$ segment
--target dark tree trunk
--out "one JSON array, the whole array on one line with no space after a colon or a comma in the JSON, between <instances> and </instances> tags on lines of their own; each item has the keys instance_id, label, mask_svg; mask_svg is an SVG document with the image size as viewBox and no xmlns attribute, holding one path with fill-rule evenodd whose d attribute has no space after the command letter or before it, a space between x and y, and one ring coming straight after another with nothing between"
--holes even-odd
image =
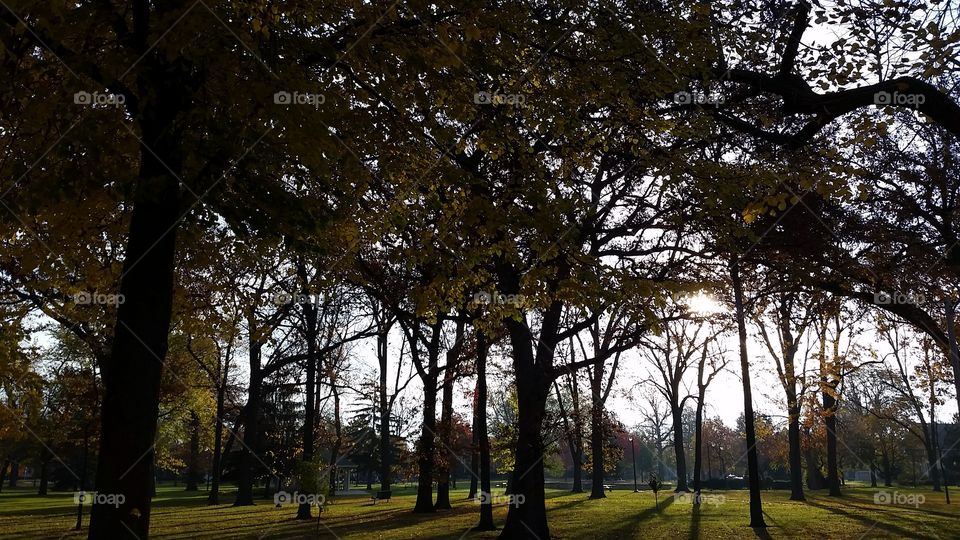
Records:
<instances>
[{"instance_id":1,"label":"dark tree trunk","mask_svg":"<svg viewBox=\"0 0 960 540\"><path fill-rule=\"evenodd\" d=\"M189 458L187 478L186 491L197 491L200 474L200 440L200 421L199 417L195 411L191 411L190 429L191 429L189 453Z\"/></svg>"},{"instance_id":2,"label":"dark tree trunk","mask_svg":"<svg viewBox=\"0 0 960 540\"><path fill-rule=\"evenodd\" d=\"M476 498L479 485L479 448L478 435L477 431L478 427L478 417L477 394L479 384L479 380L475 388L473 406L473 414L471 430L471 449L470 472L471 475L469 492L467 498L472 500Z\"/></svg>"},{"instance_id":3,"label":"dark tree trunk","mask_svg":"<svg viewBox=\"0 0 960 540\"><path fill-rule=\"evenodd\" d=\"M180 135L175 125L182 101L189 95L178 71L161 65L156 57L146 56L137 84L148 96L141 100L139 121L141 134L140 167L136 183L120 287L123 302L119 306L109 362L101 368L104 390L102 403L100 445L96 470L96 490L100 493L125 495L122 505L96 505L92 508L89 540L137 537L148 538L151 511L152 465L159 408L160 381L166 354L173 299L176 230L180 212L179 175L181 168ZM147 53L148 13L134 8L134 28L138 29L131 39Z\"/></svg>"},{"instance_id":4,"label":"dark tree trunk","mask_svg":"<svg viewBox=\"0 0 960 540\"><path fill-rule=\"evenodd\" d=\"M3 480L7 473L7 468L11 463L9 459L8 459L4 461L3 467L0 471L0 492L2 492Z\"/></svg>"},{"instance_id":5,"label":"dark tree trunk","mask_svg":"<svg viewBox=\"0 0 960 540\"><path fill-rule=\"evenodd\" d=\"M789 416L788 425L789 457L789 461L791 484L791 493L790 500L801 501L805 500L803 488L803 475L801 453L800 424L800 412L795 395L792 404L788 403L788 412Z\"/></svg>"},{"instance_id":6,"label":"dark tree trunk","mask_svg":"<svg viewBox=\"0 0 960 540\"><path fill-rule=\"evenodd\" d=\"M452 509L449 496L450 484L450 471L456 457L452 449L453 387L463 339L465 324L462 319L457 322L454 343L446 355L446 365L444 369L442 390L441 409L441 419L438 434L441 450L445 454L437 469L437 499L435 505L435 509Z\"/></svg>"},{"instance_id":7,"label":"dark tree trunk","mask_svg":"<svg viewBox=\"0 0 960 540\"><path fill-rule=\"evenodd\" d=\"M812 490L818 490L823 489L826 485L826 481L822 474L821 470L819 466L817 457L813 450L809 449L807 453L807 487Z\"/></svg>"},{"instance_id":8,"label":"dark tree trunk","mask_svg":"<svg viewBox=\"0 0 960 540\"><path fill-rule=\"evenodd\" d=\"M437 382L435 377L424 381L424 396L423 425L417 447L418 476L417 497L414 512L421 513L427 513L434 512L433 497L434 461L435 446Z\"/></svg>"},{"instance_id":9,"label":"dark tree trunk","mask_svg":"<svg viewBox=\"0 0 960 540\"><path fill-rule=\"evenodd\" d=\"M833 396L832 389L826 389L823 393L823 400L825 419L826 432L827 470L827 483L830 496L841 496L838 461L837 454L838 447L836 429L837 424L836 417L836 401Z\"/></svg>"},{"instance_id":10,"label":"dark tree trunk","mask_svg":"<svg viewBox=\"0 0 960 540\"><path fill-rule=\"evenodd\" d=\"M212 460L211 481L210 492L208 496L208 505L219 505L219 495L222 467L222 450L223 418L225 406L226 380L226 373L224 373L221 381L218 381L217 393L215 426L214 437L214 444Z\"/></svg>"},{"instance_id":11,"label":"dark tree trunk","mask_svg":"<svg viewBox=\"0 0 960 540\"><path fill-rule=\"evenodd\" d=\"M39 496L45 496L48 494L49 474L49 467L51 459L48 452L44 449L44 455L41 462L40 475L40 479L38 493Z\"/></svg>"},{"instance_id":12,"label":"dark tree trunk","mask_svg":"<svg viewBox=\"0 0 960 540\"><path fill-rule=\"evenodd\" d=\"M483 531L487 531L496 529L493 519L491 492L491 466L490 449L487 426L487 391L486 372L487 344L485 336L482 332L477 331L477 402L476 406L477 414L477 420L476 425L479 455L480 488L481 492L480 517L477 529Z\"/></svg>"},{"instance_id":13,"label":"dark tree trunk","mask_svg":"<svg viewBox=\"0 0 960 540\"><path fill-rule=\"evenodd\" d=\"M702 470L702 423L704 392L701 384L695 412L695 433L693 481L694 500L694 504L700 504L701 482ZM700 372L702 374L702 366Z\"/></svg>"},{"instance_id":14,"label":"dark tree trunk","mask_svg":"<svg viewBox=\"0 0 960 540\"><path fill-rule=\"evenodd\" d=\"M315 451L314 446L315 430L317 362L317 345L318 323L317 308L312 302L313 297L310 293L306 268L301 262L296 269L303 285L303 297L308 300L301 305L304 314L305 330L305 336L307 348L305 387L304 422L302 437L303 450L302 459L308 465L313 462ZM312 505L308 502L298 503L296 519L307 520L312 519ZM315 486L309 486L308 494L314 495Z\"/></svg>"},{"instance_id":15,"label":"dark tree trunk","mask_svg":"<svg viewBox=\"0 0 960 540\"><path fill-rule=\"evenodd\" d=\"M18 482L19 478L19 461L12 461L10 471L8 479L8 487L13 488L17 487Z\"/></svg>"},{"instance_id":16,"label":"dark tree trunk","mask_svg":"<svg viewBox=\"0 0 960 540\"><path fill-rule=\"evenodd\" d=\"M392 449L390 427L390 420L391 410L387 392L388 349L389 325L386 325L378 335L377 339L379 370L379 420L380 424L379 428L380 434L379 446L380 458L380 479L382 491L391 491L391 471Z\"/></svg>"},{"instance_id":17,"label":"dark tree trunk","mask_svg":"<svg viewBox=\"0 0 960 540\"><path fill-rule=\"evenodd\" d=\"M435 468L436 407L439 355L443 325L443 321L439 320L431 326L431 334L427 349L427 365L424 370L417 343L420 335L420 323L415 320L410 338L411 355L416 365L424 387L424 404L421 434L417 444L418 479L417 496L414 513L431 513L436 511L433 502L433 484Z\"/></svg>"},{"instance_id":18,"label":"dark tree trunk","mask_svg":"<svg viewBox=\"0 0 960 540\"><path fill-rule=\"evenodd\" d=\"M336 384L331 384L331 391L334 398L334 426L335 436L334 441L331 447L330 468L330 487L329 492L331 496L335 495L337 487L338 463L343 442L341 412L341 401L339 391ZM347 474L350 474L348 469Z\"/></svg>"},{"instance_id":19,"label":"dark tree trunk","mask_svg":"<svg viewBox=\"0 0 960 540\"><path fill-rule=\"evenodd\" d=\"M956 332L956 310L959 300L955 298L948 298L944 300L945 308L945 316L950 362L954 376L955 394L957 401L958 407L960 407L960 345L958 342ZM951 249L956 250L956 245Z\"/></svg>"},{"instance_id":20,"label":"dark tree trunk","mask_svg":"<svg viewBox=\"0 0 960 540\"><path fill-rule=\"evenodd\" d=\"M733 256L730 265L731 280L733 284L735 300L735 308L739 341L739 351L742 375L742 381L744 400L744 419L747 450L750 500L750 527L766 527L762 508L758 453L756 447L756 439L748 354L747 349L747 333L746 329L743 287L739 271L739 257Z\"/></svg>"},{"instance_id":21,"label":"dark tree trunk","mask_svg":"<svg viewBox=\"0 0 960 540\"><path fill-rule=\"evenodd\" d=\"M597 404L599 400L598 389L592 389L594 404L591 410L591 457L592 463L591 486L591 494L589 498L593 499L606 498L603 486L604 478L604 453L605 439L603 427L603 407Z\"/></svg>"},{"instance_id":22,"label":"dark tree trunk","mask_svg":"<svg viewBox=\"0 0 960 540\"><path fill-rule=\"evenodd\" d=\"M507 539L533 539L546 540L550 538L545 505L543 452L544 448L541 432L551 381L542 370L547 361L546 356L552 356L554 348L543 342L543 329L538 344L537 356L533 352L534 342L527 326L518 321L508 320L507 324L513 345L514 367L518 392L518 438L515 453L515 465L510 484L510 494L524 496L524 504L511 505L500 538Z\"/></svg>"},{"instance_id":23,"label":"dark tree trunk","mask_svg":"<svg viewBox=\"0 0 960 540\"><path fill-rule=\"evenodd\" d=\"M248 396L244 420L243 447L240 453L240 461L238 471L238 489L236 499L233 506L247 506L254 505L253 487L255 480L255 473L254 469L259 460L258 454L262 390L261 357L262 345L253 334L249 340L249 375ZM256 325L252 313L248 318L251 335L255 332Z\"/></svg>"},{"instance_id":24,"label":"dark tree trunk","mask_svg":"<svg viewBox=\"0 0 960 540\"><path fill-rule=\"evenodd\" d=\"M686 460L684 441L682 413L682 406L679 404L672 404L673 438L673 442L676 464L677 481L676 492L684 492L688 491Z\"/></svg>"}]
</instances>

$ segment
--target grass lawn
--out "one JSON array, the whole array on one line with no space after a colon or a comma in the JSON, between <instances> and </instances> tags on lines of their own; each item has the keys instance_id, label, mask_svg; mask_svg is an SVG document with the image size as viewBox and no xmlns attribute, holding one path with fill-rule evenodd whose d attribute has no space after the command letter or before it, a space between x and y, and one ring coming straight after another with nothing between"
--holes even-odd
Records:
<instances>
[{"instance_id":1,"label":"grass lawn","mask_svg":"<svg viewBox=\"0 0 960 540\"><path fill-rule=\"evenodd\" d=\"M960 500L946 506L942 493L896 487L902 504L875 504L873 495L880 490L863 487L846 487L843 499L831 499L822 492L809 494L807 503L791 502L786 491L764 491L764 507L768 529L755 534L748 526L747 491L705 492L705 501L698 512L683 499L674 499L671 493L661 493L661 511L655 510L652 492L612 491L605 500L588 500L586 495L548 489L548 510L552 535L558 539L659 538L719 539L750 538L797 539L830 538L897 538L960 539ZM411 514L415 496L411 488L398 491L392 501L373 505L363 496L338 497L326 507L319 522L304 523L292 519L297 510L289 505L279 509L266 500L253 507L205 506L205 493L186 494L181 488L163 487L154 501L151 539L255 538L428 539L496 538L496 532L480 533L469 530L477 521L478 504L465 500L466 489L452 492L455 509L431 515ZM33 488L5 488L0 495L0 538L85 538L85 533L71 530L77 518L72 493L53 493L46 497L35 496ZM507 509L504 503L495 508L495 520L502 525ZM917 506L904 503L908 495L924 495L925 501ZM85 510L84 524L86 528L89 512Z\"/></svg>"}]
</instances>

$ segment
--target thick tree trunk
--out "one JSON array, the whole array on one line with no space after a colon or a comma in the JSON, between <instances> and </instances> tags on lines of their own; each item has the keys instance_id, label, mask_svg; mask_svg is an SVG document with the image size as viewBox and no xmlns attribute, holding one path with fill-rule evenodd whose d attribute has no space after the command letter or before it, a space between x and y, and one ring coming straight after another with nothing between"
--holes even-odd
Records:
<instances>
[{"instance_id":1,"label":"thick tree trunk","mask_svg":"<svg viewBox=\"0 0 960 540\"><path fill-rule=\"evenodd\" d=\"M305 334L307 349L305 385L304 422L302 437L303 450L302 459L309 466L313 461L315 453L314 447L316 403L317 345L318 324L317 307L310 301L313 297L307 285L308 278L305 266L301 262L298 266L298 273L303 285L303 297L309 299L301 305L304 314ZM296 519L307 520L312 519L312 505L308 501L298 504ZM313 495L314 486L309 486L306 493Z\"/></svg>"},{"instance_id":2,"label":"thick tree trunk","mask_svg":"<svg viewBox=\"0 0 960 540\"><path fill-rule=\"evenodd\" d=\"M189 453L189 458L186 491L197 491L200 474L200 440L200 421L199 417L195 411L191 411L190 429L191 429Z\"/></svg>"},{"instance_id":3,"label":"thick tree trunk","mask_svg":"<svg viewBox=\"0 0 960 540\"><path fill-rule=\"evenodd\" d=\"M246 412L244 420L243 447L241 451L238 473L238 489L236 499L233 506L247 506L254 505L253 487L255 480L254 468L259 460L258 455L262 389L261 358L261 344L254 335L249 340L249 379ZM255 332L256 327L251 315L249 324L251 333Z\"/></svg>"},{"instance_id":4,"label":"thick tree trunk","mask_svg":"<svg viewBox=\"0 0 960 540\"><path fill-rule=\"evenodd\" d=\"M10 471L8 479L8 487L13 488L18 487L19 473L19 461L12 461Z\"/></svg>"},{"instance_id":5,"label":"thick tree trunk","mask_svg":"<svg viewBox=\"0 0 960 540\"><path fill-rule=\"evenodd\" d=\"M515 466L511 480L510 493L516 497L523 496L523 503L509 506L507 519L500 537L504 539L536 539L545 540L550 538L545 506L543 448L541 433L550 382L532 362L517 372L517 384L523 391L518 392L518 438L515 459Z\"/></svg>"},{"instance_id":6,"label":"thick tree trunk","mask_svg":"<svg viewBox=\"0 0 960 540\"><path fill-rule=\"evenodd\" d=\"M678 404L672 404L673 434L673 442L676 464L677 481L676 492L684 492L688 491L686 460L684 441L682 413L682 407Z\"/></svg>"},{"instance_id":7,"label":"thick tree trunk","mask_svg":"<svg viewBox=\"0 0 960 540\"><path fill-rule=\"evenodd\" d=\"M48 452L44 449L44 457L42 458L40 472L40 479L38 491L38 496L46 496L48 493L50 463L51 459Z\"/></svg>"},{"instance_id":8,"label":"thick tree trunk","mask_svg":"<svg viewBox=\"0 0 960 540\"><path fill-rule=\"evenodd\" d=\"M434 455L435 449L437 381L436 378L428 378L424 383L424 394L423 425L417 447L418 476L417 497L414 512L419 513L428 513L436 511L433 502Z\"/></svg>"},{"instance_id":9,"label":"thick tree trunk","mask_svg":"<svg viewBox=\"0 0 960 540\"><path fill-rule=\"evenodd\" d=\"M156 60L147 57L137 83L153 97L142 99L140 124L142 136L139 170L120 286L122 302L119 306L109 362L102 369L104 392L102 404L100 444L96 470L96 491L105 494L123 494L125 501L119 505L93 505L88 539L147 538L149 533L153 453L158 418L160 381L166 354L173 299L175 256L175 236L180 209L179 181L176 175L181 170L180 135L171 125L178 117L178 101L188 94L176 73L158 65ZM141 20L143 30L134 39L145 45L147 24L144 14L135 11L135 19Z\"/></svg>"},{"instance_id":10,"label":"thick tree trunk","mask_svg":"<svg viewBox=\"0 0 960 540\"><path fill-rule=\"evenodd\" d=\"M338 465L340 457L340 453L343 443L342 425L341 416L341 401L339 391L336 384L331 384L331 390L334 400L334 440L331 447L329 492L331 496L335 495L337 488Z\"/></svg>"},{"instance_id":11,"label":"thick tree trunk","mask_svg":"<svg viewBox=\"0 0 960 540\"><path fill-rule=\"evenodd\" d=\"M744 419L747 449L750 501L750 527L766 527L763 515L760 486L758 453L756 446L756 440L749 362L747 348L747 335L744 308L744 300L743 287L739 271L739 257L733 256L730 265L731 280L733 284L735 300L735 310L738 329L740 362L741 366L744 401Z\"/></svg>"},{"instance_id":12,"label":"thick tree trunk","mask_svg":"<svg viewBox=\"0 0 960 540\"><path fill-rule=\"evenodd\" d=\"M694 504L700 504L702 468L702 422L704 393L701 385L701 389L699 393L695 412L694 459L693 478Z\"/></svg>"},{"instance_id":13,"label":"thick tree trunk","mask_svg":"<svg viewBox=\"0 0 960 540\"><path fill-rule=\"evenodd\" d=\"M479 485L479 442L477 430L478 428L478 417L477 394L479 384L479 380L475 386L471 432L471 459L469 464L471 477L469 491L467 499L471 500L476 498Z\"/></svg>"},{"instance_id":14,"label":"thick tree trunk","mask_svg":"<svg viewBox=\"0 0 960 540\"><path fill-rule=\"evenodd\" d=\"M452 465L453 454L450 450L450 438L452 417L453 387L451 370L448 369L444 376L441 404L441 419L438 432L440 444L440 452L446 455L439 461L436 473L437 481L437 497L434 509L452 509L449 496L450 482L450 469Z\"/></svg>"},{"instance_id":15,"label":"thick tree trunk","mask_svg":"<svg viewBox=\"0 0 960 540\"><path fill-rule=\"evenodd\" d=\"M602 405L598 405L599 399L599 392L594 389L593 394L594 403L591 409L591 457L592 463L591 486L591 494L589 498L593 499L606 498L603 486L604 480L604 455L605 439L603 427L603 412Z\"/></svg>"},{"instance_id":16,"label":"thick tree trunk","mask_svg":"<svg viewBox=\"0 0 960 540\"><path fill-rule=\"evenodd\" d=\"M956 309L960 299L952 298L948 298L944 300L945 308L945 318L948 341L948 345L950 361L954 377L955 393L958 407L960 407L960 344L958 344L956 329ZM956 246L952 249L957 249Z\"/></svg>"},{"instance_id":17,"label":"thick tree trunk","mask_svg":"<svg viewBox=\"0 0 960 540\"><path fill-rule=\"evenodd\" d=\"M464 336L465 324L462 319L457 322L454 343L446 355L446 364L443 375L443 387L441 403L441 420L438 433L441 451L445 454L437 469L437 499L435 505L435 509L452 509L449 496L450 484L450 471L456 458L452 448L453 386L460 354L461 347Z\"/></svg>"},{"instance_id":18,"label":"thick tree trunk","mask_svg":"<svg viewBox=\"0 0 960 540\"><path fill-rule=\"evenodd\" d=\"M377 340L379 369L379 420L380 424L379 428L380 434L379 446L380 458L380 473L381 491L391 491L391 470L392 450L390 428L390 406L387 393L388 347L389 325L378 334Z\"/></svg>"},{"instance_id":19,"label":"thick tree trunk","mask_svg":"<svg viewBox=\"0 0 960 540\"><path fill-rule=\"evenodd\" d=\"M826 431L827 469L827 483L830 496L841 496L838 461L837 454L838 449L836 429L837 429L836 412L836 401L829 390L823 391L823 399Z\"/></svg>"},{"instance_id":20,"label":"thick tree trunk","mask_svg":"<svg viewBox=\"0 0 960 540\"><path fill-rule=\"evenodd\" d=\"M219 495L222 467L222 446L223 424L223 417L225 406L226 380L225 373L222 381L218 381L217 393L213 456L212 457L211 484L210 491L207 502L208 505L219 505Z\"/></svg>"},{"instance_id":21,"label":"thick tree trunk","mask_svg":"<svg viewBox=\"0 0 960 540\"><path fill-rule=\"evenodd\" d=\"M801 501L805 500L803 488L803 477L801 453L800 424L800 412L795 395L791 403L788 396L788 413L789 417L788 424L789 463L790 471L791 493L790 500Z\"/></svg>"},{"instance_id":22,"label":"thick tree trunk","mask_svg":"<svg viewBox=\"0 0 960 540\"><path fill-rule=\"evenodd\" d=\"M477 418L476 425L479 455L479 463L481 499L479 523L476 528L481 531L495 530L493 516L491 494L491 464L490 449L487 425L487 414L486 410L487 402L486 363L488 347L485 336L482 332L478 331L477 336Z\"/></svg>"}]
</instances>

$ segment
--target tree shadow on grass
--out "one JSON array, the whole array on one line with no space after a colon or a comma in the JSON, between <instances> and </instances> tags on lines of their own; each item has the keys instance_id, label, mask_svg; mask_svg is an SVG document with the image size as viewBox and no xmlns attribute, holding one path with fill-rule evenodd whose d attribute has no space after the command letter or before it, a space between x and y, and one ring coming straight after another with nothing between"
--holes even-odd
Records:
<instances>
[{"instance_id":1,"label":"tree shadow on grass","mask_svg":"<svg viewBox=\"0 0 960 540\"><path fill-rule=\"evenodd\" d=\"M933 539L936 537L926 536L917 536L920 531L907 529L893 524L888 521L880 519L871 519L855 513L844 510L835 506L831 506L808 500L806 504L819 508L824 509L832 513L858 521L866 525L871 529L878 525L882 526L884 530L890 531L907 538L920 538Z\"/></svg>"},{"instance_id":2,"label":"tree shadow on grass","mask_svg":"<svg viewBox=\"0 0 960 540\"><path fill-rule=\"evenodd\" d=\"M634 534L645 520L650 519L661 514L665 510L674 503L675 499L672 497L665 497L659 506L659 512L655 505L638 513L618 527L611 528L605 536L609 538L631 538L635 536Z\"/></svg>"}]
</instances>

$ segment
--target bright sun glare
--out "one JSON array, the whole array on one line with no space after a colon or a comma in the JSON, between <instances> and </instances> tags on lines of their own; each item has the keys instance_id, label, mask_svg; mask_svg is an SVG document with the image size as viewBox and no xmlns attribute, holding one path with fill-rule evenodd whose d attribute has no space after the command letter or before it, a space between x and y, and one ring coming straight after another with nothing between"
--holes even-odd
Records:
<instances>
[{"instance_id":1,"label":"bright sun glare","mask_svg":"<svg viewBox=\"0 0 960 540\"><path fill-rule=\"evenodd\" d=\"M722 305L712 298L701 292L696 295L691 297L687 301L687 305L691 312L701 315L708 315L724 311L725 309Z\"/></svg>"}]
</instances>

